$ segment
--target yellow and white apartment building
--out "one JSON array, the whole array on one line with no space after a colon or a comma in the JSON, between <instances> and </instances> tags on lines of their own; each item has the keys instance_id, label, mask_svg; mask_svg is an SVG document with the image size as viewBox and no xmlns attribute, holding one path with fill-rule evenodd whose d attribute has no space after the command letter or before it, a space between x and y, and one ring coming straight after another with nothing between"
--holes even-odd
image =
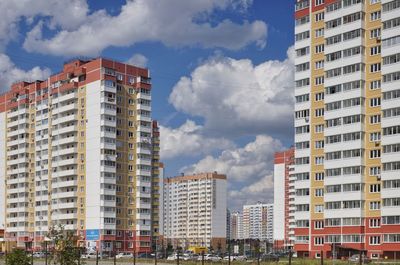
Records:
<instances>
[{"instance_id":1,"label":"yellow and white apartment building","mask_svg":"<svg viewBox=\"0 0 400 265\"><path fill-rule=\"evenodd\" d=\"M151 119L151 84L148 70L102 58L98 58L89 61L75 60L65 64L62 71L42 81L16 83L4 94L0 96L0 145L1 150L0 161L1 181L6 185L0 185L1 205L0 218L4 220L6 244L10 247L23 247L39 249L50 227L60 225L76 234L80 244L100 251L150 252L158 232L159 178L159 134L157 122Z\"/></svg>"},{"instance_id":2,"label":"yellow and white apartment building","mask_svg":"<svg viewBox=\"0 0 400 265\"><path fill-rule=\"evenodd\" d=\"M372 258L391 258L400 256L400 0L297 0L295 4L295 168L295 199L293 205L296 224L294 248L300 256L319 257L322 251L325 256L344 256L362 251Z\"/></svg>"}]
</instances>

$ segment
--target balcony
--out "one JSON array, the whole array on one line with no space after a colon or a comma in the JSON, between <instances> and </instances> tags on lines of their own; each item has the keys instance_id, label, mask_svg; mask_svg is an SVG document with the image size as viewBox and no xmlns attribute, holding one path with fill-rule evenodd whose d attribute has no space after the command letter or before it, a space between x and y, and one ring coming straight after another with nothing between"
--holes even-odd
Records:
<instances>
[{"instance_id":1,"label":"balcony","mask_svg":"<svg viewBox=\"0 0 400 265\"><path fill-rule=\"evenodd\" d=\"M78 185L76 184L78 184L76 180L72 180L68 181L65 181L53 182L51 186L52 186L53 189L59 188L74 187Z\"/></svg>"},{"instance_id":2,"label":"balcony","mask_svg":"<svg viewBox=\"0 0 400 265\"><path fill-rule=\"evenodd\" d=\"M78 109L78 107L79 107L77 103L71 103L73 104L69 104L62 106L53 109L53 114L57 114L58 112L58 114Z\"/></svg>"},{"instance_id":3,"label":"balcony","mask_svg":"<svg viewBox=\"0 0 400 265\"><path fill-rule=\"evenodd\" d=\"M62 198L66 198L77 197L77 192L75 191L67 191L65 192L61 192L53 193L53 198L58 198L58 199Z\"/></svg>"},{"instance_id":4,"label":"balcony","mask_svg":"<svg viewBox=\"0 0 400 265\"><path fill-rule=\"evenodd\" d=\"M76 219L77 217L77 213L58 213L56 214L52 214L51 217L52 220L67 220Z\"/></svg>"},{"instance_id":5,"label":"balcony","mask_svg":"<svg viewBox=\"0 0 400 265\"><path fill-rule=\"evenodd\" d=\"M66 169L68 170L60 170L56 172L52 172L51 174L53 178L61 177L65 177L70 176L77 175L77 169L68 169L70 170Z\"/></svg>"},{"instance_id":6,"label":"balcony","mask_svg":"<svg viewBox=\"0 0 400 265\"><path fill-rule=\"evenodd\" d=\"M76 143L78 141L78 137L76 136L70 136L72 137L68 137L57 139L52 141L52 147L57 146L65 144L69 144Z\"/></svg>"}]
</instances>

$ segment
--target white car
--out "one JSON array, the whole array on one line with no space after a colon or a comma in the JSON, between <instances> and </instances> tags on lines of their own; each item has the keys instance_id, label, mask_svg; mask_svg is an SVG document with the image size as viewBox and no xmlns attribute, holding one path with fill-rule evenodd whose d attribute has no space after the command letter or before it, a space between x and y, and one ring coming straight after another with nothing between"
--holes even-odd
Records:
<instances>
[{"instance_id":1,"label":"white car","mask_svg":"<svg viewBox=\"0 0 400 265\"><path fill-rule=\"evenodd\" d=\"M169 256L168 255L167 260L172 261L178 260L177 259L177 254L173 254Z\"/></svg>"},{"instance_id":2,"label":"white car","mask_svg":"<svg viewBox=\"0 0 400 265\"><path fill-rule=\"evenodd\" d=\"M96 259L97 255L96 253L86 253L88 254L84 254L80 257L83 259Z\"/></svg>"},{"instance_id":3,"label":"white car","mask_svg":"<svg viewBox=\"0 0 400 265\"><path fill-rule=\"evenodd\" d=\"M118 259L125 258L133 258L133 254L131 253L120 253L116 255L117 260Z\"/></svg>"},{"instance_id":4,"label":"white car","mask_svg":"<svg viewBox=\"0 0 400 265\"><path fill-rule=\"evenodd\" d=\"M222 259L221 257L210 254L205 254L204 256L204 260L207 261L211 261L215 262L223 260ZM198 261L201 261L202 260L202 256L201 255L198 257Z\"/></svg>"}]
</instances>

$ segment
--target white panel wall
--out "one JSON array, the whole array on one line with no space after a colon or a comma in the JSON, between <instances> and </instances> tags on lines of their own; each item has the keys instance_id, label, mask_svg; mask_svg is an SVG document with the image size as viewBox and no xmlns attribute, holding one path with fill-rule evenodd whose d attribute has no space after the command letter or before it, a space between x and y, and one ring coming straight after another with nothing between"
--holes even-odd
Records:
<instances>
[{"instance_id":1,"label":"white panel wall","mask_svg":"<svg viewBox=\"0 0 400 265\"><path fill-rule=\"evenodd\" d=\"M227 191L226 180L218 179L216 179L216 208L212 208L212 226L211 237L221 237L225 238L226 236L226 222L227 216L226 218L227 210L226 212L227 206Z\"/></svg>"},{"instance_id":2,"label":"white panel wall","mask_svg":"<svg viewBox=\"0 0 400 265\"><path fill-rule=\"evenodd\" d=\"M101 113L100 115L101 108L100 101L101 97L100 90L100 81L96 81L86 85L86 99L87 105L86 116L87 120L86 127L86 185L86 229L99 229L101 221L100 218L100 173L100 134L101 130L100 126L101 120Z\"/></svg>"},{"instance_id":3,"label":"white panel wall","mask_svg":"<svg viewBox=\"0 0 400 265\"><path fill-rule=\"evenodd\" d=\"M5 227L5 187L6 157L6 149L5 145L6 141L6 112L1 112L3 113L0 113L0 163L0 229L4 229Z\"/></svg>"},{"instance_id":4,"label":"white panel wall","mask_svg":"<svg viewBox=\"0 0 400 265\"><path fill-rule=\"evenodd\" d=\"M285 224L285 163L279 164L274 164L274 197L273 230L273 240L284 240L285 234L285 226L282 224Z\"/></svg>"}]
</instances>

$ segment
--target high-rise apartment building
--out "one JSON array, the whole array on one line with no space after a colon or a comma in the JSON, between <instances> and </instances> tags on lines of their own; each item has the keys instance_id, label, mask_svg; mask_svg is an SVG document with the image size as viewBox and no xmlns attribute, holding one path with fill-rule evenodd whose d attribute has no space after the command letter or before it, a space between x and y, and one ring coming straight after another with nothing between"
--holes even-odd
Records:
<instances>
[{"instance_id":1,"label":"high-rise apartment building","mask_svg":"<svg viewBox=\"0 0 400 265\"><path fill-rule=\"evenodd\" d=\"M151 120L151 84L148 70L106 59L100 58L87 61L75 60L65 64L62 71L42 81L22 82L12 85L11 89L0 97L0 124L5 127L0 131L1 156L0 169L5 177L5 238L9 247L26 247L36 249L40 248L43 240L51 227L61 225L67 230L74 231L79 237L79 243L100 251L112 251L147 252L151 251L152 241L158 232L158 183L159 135L157 123Z\"/></svg>"},{"instance_id":2,"label":"high-rise apartment building","mask_svg":"<svg viewBox=\"0 0 400 265\"><path fill-rule=\"evenodd\" d=\"M292 169L294 162L294 148L293 148L280 152L275 153L274 160L274 196L273 219L273 235L274 247L275 249L292 247L292 243L291 237L294 233L294 215L290 213L294 210L289 208L294 201L293 192L294 184L289 178L289 174Z\"/></svg>"},{"instance_id":3,"label":"high-rise apartment building","mask_svg":"<svg viewBox=\"0 0 400 265\"><path fill-rule=\"evenodd\" d=\"M267 241L272 243L273 239L273 204L265 204L260 202L252 205L244 205L243 208L242 225L243 223L243 239L258 239L263 241Z\"/></svg>"},{"instance_id":4,"label":"high-rise apartment building","mask_svg":"<svg viewBox=\"0 0 400 265\"><path fill-rule=\"evenodd\" d=\"M194 175L186 175L169 178L164 179L163 188L163 210L164 214L163 227L163 234L164 240L172 244L175 248L179 246L185 249L191 246L202 246L211 247L216 251L225 249L226 239L227 190L226 175L214 173L202 173Z\"/></svg>"},{"instance_id":5,"label":"high-rise apartment building","mask_svg":"<svg viewBox=\"0 0 400 265\"><path fill-rule=\"evenodd\" d=\"M231 213L230 222L230 234L231 232L230 238L233 240L238 240L243 239L243 226L242 215L239 211Z\"/></svg>"},{"instance_id":6,"label":"high-rise apartment building","mask_svg":"<svg viewBox=\"0 0 400 265\"><path fill-rule=\"evenodd\" d=\"M296 236L295 249L300 256L317 257L322 250L328 256L333 256L333 248L337 249L337 254L364 251L370 257L375 258L384 257L393 258L400 247L400 158L399 154L400 136L400 0L297 0L295 6L295 149L295 202Z\"/></svg>"}]
</instances>

